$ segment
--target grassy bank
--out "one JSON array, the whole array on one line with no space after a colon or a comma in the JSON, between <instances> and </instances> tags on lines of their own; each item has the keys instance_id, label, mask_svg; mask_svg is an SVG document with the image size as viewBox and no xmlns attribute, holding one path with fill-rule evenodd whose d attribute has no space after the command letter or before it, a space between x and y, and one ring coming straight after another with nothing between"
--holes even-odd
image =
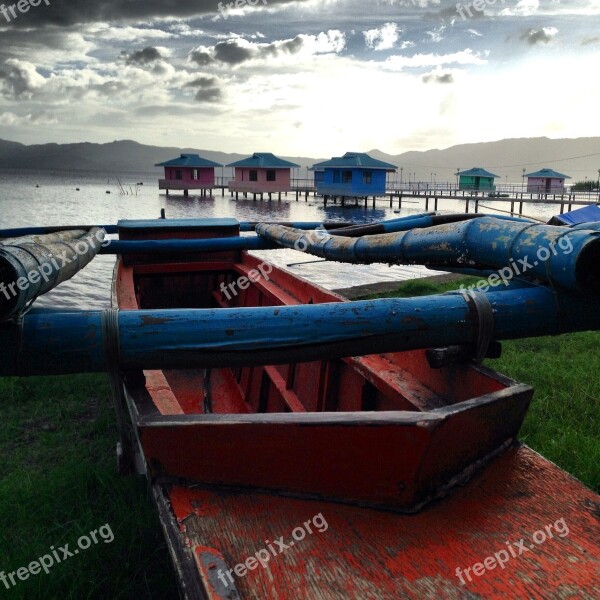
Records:
<instances>
[{"instance_id":1,"label":"grassy bank","mask_svg":"<svg viewBox=\"0 0 600 600\"><path fill-rule=\"evenodd\" d=\"M99 543L51 567L47 576L43 571L22 582L14 575L18 585L0 583L0 597L12 599L89 599L174 598L175 583L157 517L148 495L145 479L120 477L116 471L115 445L117 438L114 413L108 400L110 393L107 378L103 376L72 376L50 378L0 379L0 497L0 572L11 573L45 555L51 555L52 545L62 561L63 553L58 549L68 543L70 552L74 550L80 537L108 525L96 538Z\"/></svg>"},{"instance_id":2,"label":"grassy bank","mask_svg":"<svg viewBox=\"0 0 600 600\"><path fill-rule=\"evenodd\" d=\"M503 342L503 353L500 359L487 361L486 365L518 381L532 385L535 390L534 398L520 435L522 441L579 479L596 492L600 492L600 376L600 332L584 332L573 334L507 341ZM478 281L474 278L465 278L457 281L440 284L430 281L422 282L415 280L401 284L396 291L371 297L407 297L439 293L459 288L461 284L467 286Z\"/></svg>"}]
</instances>

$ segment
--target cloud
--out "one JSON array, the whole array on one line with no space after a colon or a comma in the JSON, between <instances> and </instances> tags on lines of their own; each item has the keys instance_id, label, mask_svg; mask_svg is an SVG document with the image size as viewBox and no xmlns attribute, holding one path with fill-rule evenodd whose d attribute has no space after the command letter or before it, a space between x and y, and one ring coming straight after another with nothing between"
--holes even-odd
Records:
<instances>
[{"instance_id":1,"label":"cloud","mask_svg":"<svg viewBox=\"0 0 600 600\"><path fill-rule=\"evenodd\" d=\"M241 39L235 39L224 42L217 43L214 48L214 55L216 60L231 65L237 65L253 58L255 54L249 43Z\"/></svg>"},{"instance_id":2,"label":"cloud","mask_svg":"<svg viewBox=\"0 0 600 600\"><path fill-rule=\"evenodd\" d=\"M424 83L451 84L455 82L453 74L448 72L444 73L442 72L435 72L423 75L421 79Z\"/></svg>"},{"instance_id":3,"label":"cloud","mask_svg":"<svg viewBox=\"0 0 600 600\"><path fill-rule=\"evenodd\" d=\"M366 45L367 47L377 51L387 50L393 48L398 40L402 31L396 23L390 22L385 24L380 28L371 29L362 32L364 36Z\"/></svg>"},{"instance_id":4,"label":"cloud","mask_svg":"<svg viewBox=\"0 0 600 600\"><path fill-rule=\"evenodd\" d=\"M221 100L222 96L221 90L217 88L207 88L205 89L199 89L194 98L198 101L203 102L215 102Z\"/></svg>"},{"instance_id":5,"label":"cloud","mask_svg":"<svg viewBox=\"0 0 600 600\"><path fill-rule=\"evenodd\" d=\"M43 111L35 114L29 113L23 116L19 116L12 112L7 111L7 112L0 113L0 125L9 126L45 125L52 125L58 123L58 120L54 117Z\"/></svg>"},{"instance_id":6,"label":"cloud","mask_svg":"<svg viewBox=\"0 0 600 600\"><path fill-rule=\"evenodd\" d=\"M186 87L199 88L195 95L195 100L203 102L213 102L221 100L223 95L222 91L219 87L219 79L212 76L200 76L186 84Z\"/></svg>"},{"instance_id":7,"label":"cloud","mask_svg":"<svg viewBox=\"0 0 600 600\"><path fill-rule=\"evenodd\" d=\"M28 12L26 19L18 19L14 20L14 26L20 28L28 28L48 25L55 27L67 27L89 23L107 22L116 23L129 21L136 23L154 19L178 19L213 15L217 16L217 2L213 0L96 0L52 0L50 4ZM309 0L269 0L270 7L295 3L301 5Z\"/></svg>"},{"instance_id":8,"label":"cloud","mask_svg":"<svg viewBox=\"0 0 600 600\"><path fill-rule=\"evenodd\" d=\"M400 70L407 68L413 68L439 66L448 64L473 65L484 65L488 61L478 53L474 53L470 48L466 50L454 53L442 55L436 54L416 54L412 56L408 56L398 55L390 57L385 61L384 66Z\"/></svg>"},{"instance_id":9,"label":"cloud","mask_svg":"<svg viewBox=\"0 0 600 600\"><path fill-rule=\"evenodd\" d=\"M213 59L208 49L204 47L199 48L195 49L188 55L188 59L193 62L194 62L200 66L206 66L213 62Z\"/></svg>"},{"instance_id":10,"label":"cloud","mask_svg":"<svg viewBox=\"0 0 600 600\"><path fill-rule=\"evenodd\" d=\"M159 50L155 47L150 46L135 52L128 56L127 61L127 65L144 65L152 63L157 61L163 58Z\"/></svg>"},{"instance_id":11,"label":"cloud","mask_svg":"<svg viewBox=\"0 0 600 600\"><path fill-rule=\"evenodd\" d=\"M45 83L44 77L38 73L35 65L26 61L22 61L17 59L8 59L0 69L0 81L2 85L1 90L4 97L10 99L31 99L36 91L40 89Z\"/></svg>"},{"instance_id":12,"label":"cloud","mask_svg":"<svg viewBox=\"0 0 600 600\"><path fill-rule=\"evenodd\" d=\"M538 30L534 29L530 29L525 33L521 37L522 40L526 40L528 44L533 45L541 43L547 44L557 35L558 29L554 27L545 27Z\"/></svg>"},{"instance_id":13,"label":"cloud","mask_svg":"<svg viewBox=\"0 0 600 600\"><path fill-rule=\"evenodd\" d=\"M302 53L309 55L336 53L341 52L345 46L345 36L341 31L331 30L326 33L322 32L317 35L298 34L295 38L267 43L252 42L241 37L232 38L219 42L212 48L202 46L195 49L188 55L188 60L202 66L206 66L216 62L234 67L251 60L265 60L280 57L292 56Z\"/></svg>"},{"instance_id":14,"label":"cloud","mask_svg":"<svg viewBox=\"0 0 600 600\"><path fill-rule=\"evenodd\" d=\"M430 31L427 31L426 34L430 37L430 41L434 43L440 43L444 38L443 34L446 29L446 25L441 25L437 27Z\"/></svg>"},{"instance_id":15,"label":"cloud","mask_svg":"<svg viewBox=\"0 0 600 600\"><path fill-rule=\"evenodd\" d=\"M499 14L502 16L530 16L536 13L539 9L540 4L539 0L520 0L513 8L509 7L502 10Z\"/></svg>"}]
</instances>

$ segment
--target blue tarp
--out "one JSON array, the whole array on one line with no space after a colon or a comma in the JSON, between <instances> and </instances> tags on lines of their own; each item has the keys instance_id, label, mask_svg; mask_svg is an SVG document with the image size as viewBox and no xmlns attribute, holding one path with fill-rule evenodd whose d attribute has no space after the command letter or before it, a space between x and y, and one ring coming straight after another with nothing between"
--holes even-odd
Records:
<instances>
[{"instance_id":1,"label":"blue tarp","mask_svg":"<svg viewBox=\"0 0 600 600\"><path fill-rule=\"evenodd\" d=\"M564 214L553 217L551 223L571 226L591 222L600 222L600 205L590 205Z\"/></svg>"}]
</instances>

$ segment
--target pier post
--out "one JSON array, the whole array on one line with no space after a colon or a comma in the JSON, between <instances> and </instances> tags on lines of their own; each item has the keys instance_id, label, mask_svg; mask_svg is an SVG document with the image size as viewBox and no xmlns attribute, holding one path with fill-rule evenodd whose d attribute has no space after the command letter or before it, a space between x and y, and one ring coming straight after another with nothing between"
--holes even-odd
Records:
<instances>
[{"instance_id":1,"label":"pier post","mask_svg":"<svg viewBox=\"0 0 600 600\"><path fill-rule=\"evenodd\" d=\"M438 197L435 197L434 209L437 213L438 207Z\"/></svg>"},{"instance_id":2,"label":"pier post","mask_svg":"<svg viewBox=\"0 0 600 600\"><path fill-rule=\"evenodd\" d=\"M427 212L429 209L429 196L426 196L425 199L425 211Z\"/></svg>"},{"instance_id":3,"label":"pier post","mask_svg":"<svg viewBox=\"0 0 600 600\"><path fill-rule=\"evenodd\" d=\"M469 212L469 198L466 198L465 213L468 214Z\"/></svg>"},{"instance_id":4,"label":"pier post","mask_svg":"<svg viewBox=\"0 0 600 600\"><path fill-rule=\"evenodd\" d=\"M401 192L398 197L399 202L398 207L400 210L402 206L402 201L403 195Z\"/></svg>"},{"instance_id":5,"label":"pier post","mask_svg":"<svg viewBox=\"0 0 600 600\"><path fill-rule=\"evenodd\" d=\"M475 201L475 211L476 215L478 212L479 200L478 196Z\"/></svg>"}]
</instances>

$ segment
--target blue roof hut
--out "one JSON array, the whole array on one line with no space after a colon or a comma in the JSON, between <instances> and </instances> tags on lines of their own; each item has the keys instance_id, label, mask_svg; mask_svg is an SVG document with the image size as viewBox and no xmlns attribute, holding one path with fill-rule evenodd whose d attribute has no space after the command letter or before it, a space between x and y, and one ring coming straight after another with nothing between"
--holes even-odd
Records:
<instances>
[{"instance_id":1,"label":"blue roof hut","mask_svg":"<svg viewBox=\"0 0 600 600\"><path fill-rule=\"evenodd\" d=\"M326 197L366 198L385 195L386 187L387 173L397 171L397 166L374 158L365 153L348 152L341 157L335 157L329 160L314 164L312 168L315 172L315 182L318 193Z\"/></svg>"}]
</instances>

